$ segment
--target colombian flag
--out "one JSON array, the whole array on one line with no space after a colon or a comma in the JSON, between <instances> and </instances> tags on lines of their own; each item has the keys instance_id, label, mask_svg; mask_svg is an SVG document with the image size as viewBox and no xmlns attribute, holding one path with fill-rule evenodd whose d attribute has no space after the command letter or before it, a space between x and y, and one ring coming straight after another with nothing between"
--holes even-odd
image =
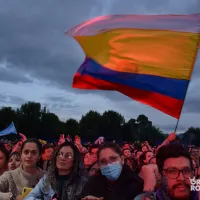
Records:
<instances>
[{"instance_id":1,"label":"colombian flag","mask_svg":"<svg viewBox=\"0 0 200 200\"><path fill-rule=\"evenodd\" d=\"M109 90L118 91L126 95L135 100L153 107L173 117L179 119L189 83L200 42L200 13L196 14L188 15L121 15L101 16L85 22L67 31L66 35L75 38L86 54L86 59L75 75L73 83L73 88L86 89Z\"/></svg>"}]
</instances>

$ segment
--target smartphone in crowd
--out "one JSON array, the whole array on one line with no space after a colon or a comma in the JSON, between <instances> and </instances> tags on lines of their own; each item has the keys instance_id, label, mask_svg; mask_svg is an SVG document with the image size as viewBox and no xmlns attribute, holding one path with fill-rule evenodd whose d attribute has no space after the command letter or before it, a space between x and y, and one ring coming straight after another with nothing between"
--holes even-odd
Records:
<instances>
[{"instance_id":1,"label":"smartphone in crowd","mask_svg":"<svg viewBox=\"0 0 200 200\"><path fill-rule=\"evenodd\" d=\"M22 197L24 198L31 192L33 188L24 187L22 193Z\"/></svg>"}]
</instances>

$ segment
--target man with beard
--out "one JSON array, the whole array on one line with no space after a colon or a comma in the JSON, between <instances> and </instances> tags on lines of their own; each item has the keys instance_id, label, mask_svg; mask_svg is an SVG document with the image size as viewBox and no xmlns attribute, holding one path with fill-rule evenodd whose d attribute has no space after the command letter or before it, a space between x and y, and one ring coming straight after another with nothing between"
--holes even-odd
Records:
<instances>
[{"instance_id":1,"label":"man with beard","mask_svg":"<svg viewBox=\"0 0 200 200\"><path fill-rule=\"evenodd\" d=\"M157 164L159 172L161 176L161 183L159 187L156 192L146 191L141 195L135 198L137 200L141 200L139 199L146 200L198 200L198 192L194 191L191 191L190 186L191 186L190 182L190 178L194 178L194 171L191 158L189 153L184 149L182 145L176 144L170 144L160 148L157 154L156 159ZM154 184L156 183L151 183Z\"/></svg>"}]
</instances>

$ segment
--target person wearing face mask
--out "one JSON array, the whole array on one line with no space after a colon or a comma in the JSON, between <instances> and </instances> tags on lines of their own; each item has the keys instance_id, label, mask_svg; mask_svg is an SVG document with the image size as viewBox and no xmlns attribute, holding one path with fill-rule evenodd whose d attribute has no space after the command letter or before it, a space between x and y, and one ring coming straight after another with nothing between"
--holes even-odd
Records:
<instances>
[{"instance_id":1,"label":"person wearing face mask","mask_svg":"<svg viewBox=\"0 0 200 200\"><path fill-rule=\"evenodd\" d=\"M99 174L91 178L84 188L81 195L81 200L94 200L92 199L99 200L103 199L106 200L132 200L139 194L143 191L143 180L138 176L126 165L124 165L124 157L121 150L116 143L104 143L99 149L97 155L97 160L100 170Z\"/></svg>"}]
</instances>

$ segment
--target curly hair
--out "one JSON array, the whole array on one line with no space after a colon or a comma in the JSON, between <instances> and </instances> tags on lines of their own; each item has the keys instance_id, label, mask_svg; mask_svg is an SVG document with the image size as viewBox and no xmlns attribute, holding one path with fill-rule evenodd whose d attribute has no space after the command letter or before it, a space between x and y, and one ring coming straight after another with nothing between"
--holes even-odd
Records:
<instances>
[{"instance_id":1,"label":"curly hair","mask_svg":"<svg viewBox=\"0 0 200 200\"><path fill-rule=\"evenodd\" d=\"M193 165L191 156L190 156L189 152L187 152L181 144L176 144L177 143L173 144L169 144L161 147L158 151L156 157L156 163L158 167L158 169L161 174L163 173L163 169L165 161L166 160L170 158L173 158L184 157L189 160L191 169L193 169Z\"/></svg>"},{"instance_id":2,"label":"curly hair","mask_svg":"<svg viewBox=\"0 0 200 200\"><path fill-rule=\"evenodd\" d=\"M58 170L56 166L56 162L59 151L64 147L70 147L73 149L74 155L74 160L72 172L70 174L68 181L74 180L76 183L81 177L85 176L85 171L81 156L81 155L77 147L73 144L69 142L66 142L62 144L57 148L51 161L50 167L49 167L46 180L45 189L49 190L48 189L50 185L56 192L57 190L57 181Z\"/></svg>"}]
</instances>

